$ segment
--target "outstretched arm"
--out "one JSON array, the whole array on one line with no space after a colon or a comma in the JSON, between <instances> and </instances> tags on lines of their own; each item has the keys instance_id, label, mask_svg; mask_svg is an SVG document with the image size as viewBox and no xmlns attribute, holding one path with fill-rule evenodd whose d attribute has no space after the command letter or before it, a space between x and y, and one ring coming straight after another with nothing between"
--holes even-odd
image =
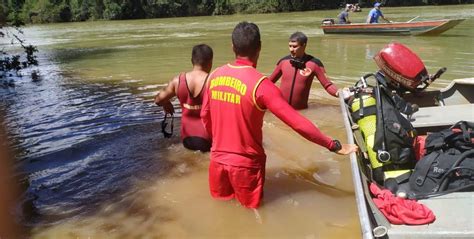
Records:
<instances>
[{"instance_id":1,"label":"outstretched arm","mask_svg":"<svg viewBox=\"0 0 474 239\"><path fill-rule=\"evenodd\" d=\"M315 73L317 78L323 87L329 94L333 96L338 97L338 90L337 86L332 83L327 77L325 73L325 68L320 66L317 66L316 70L315 68Z\"/></svg>"},{"instance_id":2,"label":"outstretched arm","mask_svg":"<svg viewBox=\"0 0 474 239\"><path fill-rule=\"evenodd\" d=\"M261 108L268 109L280 119L305 138L330 150L337 146L330 137L324 134L312 123L289 105L284 99L277 87L268 80L263 80L258 87L255 95L257 103ZM356 145L352 144L342 144L342 148L335 153L341 154L348 154L354 152L358 149Z\"/></svg>"},{"instance_id":3,"label":"outstretched arm","mask_svg":"<svg viewBox=\"0 0 474 239\"><path fill-rule=\"evenodd\" d=\"M329 149L333 147L332 139L324 134L313 124L290 106L284 99L277 87L268 80L264 79L260 84L257 89L255 97L258 105L269 110L285 123L305 138L313 142Z\"/></svg>"},{"instance_id":4,"label":"outstretched arm","mask_svg":"<svg viewBox=\"0 0 474 239\"><path fill-rule=\"evenodd\" d=\"M383 13L380 17L386 21L386 22L390 23L393 22L384 17Z\"/></svg>"},{"instance_id":5,"label":"outstretched arm","mask_svg":"<svg viewBox=\"0 0 474 239\"><path fill-rule=\"evenodd\" d=\"M276 83L279 79L281 76L282 75L281 66L280 62L279 62L273 72L268 78L268 79L274 83Z\"/></svg>"},{"instance_id":6,"label":"outstretched arm","mask_svg":"<svg viewBox=\"0 0 474 239\"><path fill-rule=\"evenodd\" d=\"M168 85L155 96L154 103L158 105L163 107L164 111L167 113L174 114L174 108L170 100L172 97L176 96L176 91L178 86L179 80L179 79L176 75L168 84Z\"/></svg>"}]
</instances>

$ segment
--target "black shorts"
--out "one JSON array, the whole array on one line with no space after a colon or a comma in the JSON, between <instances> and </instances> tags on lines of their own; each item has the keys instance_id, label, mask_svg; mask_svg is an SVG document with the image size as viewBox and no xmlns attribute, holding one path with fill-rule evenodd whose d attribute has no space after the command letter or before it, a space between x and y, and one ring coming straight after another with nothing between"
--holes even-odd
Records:
<instances>
[{"instance_id":1,"label":"black shorts","mask_svg":"<svg viewBox=\"0 0 474 239\"><path fill-rule=\"evenodd\" d=\"M183 139L183 144L185 148L192 150L199 150L203 152L207 152L210 151L211 146L211 142L208 140L200 137L192 136L191 137L187 137Z\"/></svg>"}]
</instances>

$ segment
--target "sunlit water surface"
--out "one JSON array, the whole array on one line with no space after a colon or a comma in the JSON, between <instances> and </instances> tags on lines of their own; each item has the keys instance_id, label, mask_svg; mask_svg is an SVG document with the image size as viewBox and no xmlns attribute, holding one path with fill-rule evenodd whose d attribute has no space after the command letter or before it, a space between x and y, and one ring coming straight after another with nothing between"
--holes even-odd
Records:
<instances>
[{"instance_id":1,"label":"sunlit water surface","mask_svg":"<svg viewBox=\"0 0 474 239\"><path fill-rule=\"evenodd\" d=\"M340 87L353 85L361 75L377 70L372 57L389 42L396 41L406 44L421 57L431 73L444 66L449 70L431 87L438 88L446 86L452 79L472 77L474 52L474 5L400 8L383 8L384 14L392 20L406 21L420 15L419 19L470 18L455 28L437 37L342 35L324 35L318 25L323 18L336 16L339 10L257 15L247 15L55 24L25 27L27 42L38 46L42 80L34 83L27 76L17 80L16 87L1 91L2 104L11 138L10 144L18 153L18 165L26 171L28 184L25 202L28 208L23 219L33 238L361 238L348 159L331 153L304 140L271 114L266 115L264 127L264 145L268 156L264 203L261 209L263 224L257 224L253 213L243 208L236 202L221 202L212 200L208 193L207 176L208 154L188 151L180 144L178 132L170 139L163 139L158 122L163 118L162 109L152 104L153 95L176 74L191 69L190 55L193 44L207 43L215 50L214 67L232 60L230 33L237 22L245 20L257 23L261 30L263 46L257 69L269 75L278 60L288 54L287 41L289 35L298 29L309 36L307 52L322 60L331 79ZM337 99L331 97L315 82L310 98L310 108L301 112L311 119L327 134L346 141ZM352 21L363 22L369 9L350 14ZM179 131L179 120L175 120L175 131Z\"/></svg>"}]
</instances>

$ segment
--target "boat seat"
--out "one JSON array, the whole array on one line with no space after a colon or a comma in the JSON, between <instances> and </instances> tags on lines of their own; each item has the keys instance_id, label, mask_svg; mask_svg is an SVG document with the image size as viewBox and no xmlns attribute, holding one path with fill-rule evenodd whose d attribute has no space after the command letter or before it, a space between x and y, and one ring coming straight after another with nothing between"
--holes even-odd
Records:
<instances>
[{"instance_id":1,"label":"boat seat","mask_svg":"<svg viewBox=\"0 0 474 239\"><path fill-rule=\"evenodd\" d=\"M431 224L415 226L399 225L392 225L389 231L389 238L424 238L428 239L449 238L474 238L474 192L458 192L423 200L418 201L431 209L436 217L436 220Z\"/></svg>"},{"instance_id":2,"label":"boat seat","mask_svg":"<svg viewBox=\"0 0 474 239\"><path fill-rule=\"evenodd\" d=\"M442 107L421 107L418 112L414 113L411 119L412 123L415 128L419 128L439 126L450 126L459 121L463 120L470 121L474 121L474 104L461 104L459 105L446 105Z\"/></svg>"},{"instance_id":3,"label":"boat seat","mask_svg":"<svg viewBox=\"0 0 474 239\"><path fill-rule=\"evenodd\" d=\"M438 101L440 106L454 105L463 104L469 104L474 101L474 94L472 94L472 82L467 81L470 79L459 79L451 82L451 84L445 89L440 91L438 97L437 95ZM456 84L458 83L464 83L462 84Z\"/></svg>"}]
</instances>

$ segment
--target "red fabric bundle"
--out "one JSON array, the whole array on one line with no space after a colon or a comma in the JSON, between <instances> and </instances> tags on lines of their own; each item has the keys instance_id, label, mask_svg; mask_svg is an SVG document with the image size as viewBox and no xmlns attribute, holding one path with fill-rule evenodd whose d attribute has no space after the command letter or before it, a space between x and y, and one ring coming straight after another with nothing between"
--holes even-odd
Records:
<instances>
[{"instance_id":1,"label":"red fabric bundle","mask_svg":"<svg viewBox=\"0 0 474 239\"><path fill-rule=\"evenodd\" d=\"M425 154L426 148L425 150L426 135L422 135L420 136L416 136L414 142L414 146L415 158L417 161L421 159Z\"/></svg>"},{"instance_id":2,"label":"red fabric bundle","mask_svg":"<svg viewBox=\"0 0 474 239\"><path fill-rule=\"evenodd\" d=\"M419 203L414 200L406 199L394 196L393 193L388 190L384 189L385 190L380 189L375 183L371 183L370 188L371 193L376 197L372 199L376 205L388 220L391 224L396 224L419 225L431 223L435 220L435 216L431 210L424 205Z\"/></svg>"}]
</instances>

